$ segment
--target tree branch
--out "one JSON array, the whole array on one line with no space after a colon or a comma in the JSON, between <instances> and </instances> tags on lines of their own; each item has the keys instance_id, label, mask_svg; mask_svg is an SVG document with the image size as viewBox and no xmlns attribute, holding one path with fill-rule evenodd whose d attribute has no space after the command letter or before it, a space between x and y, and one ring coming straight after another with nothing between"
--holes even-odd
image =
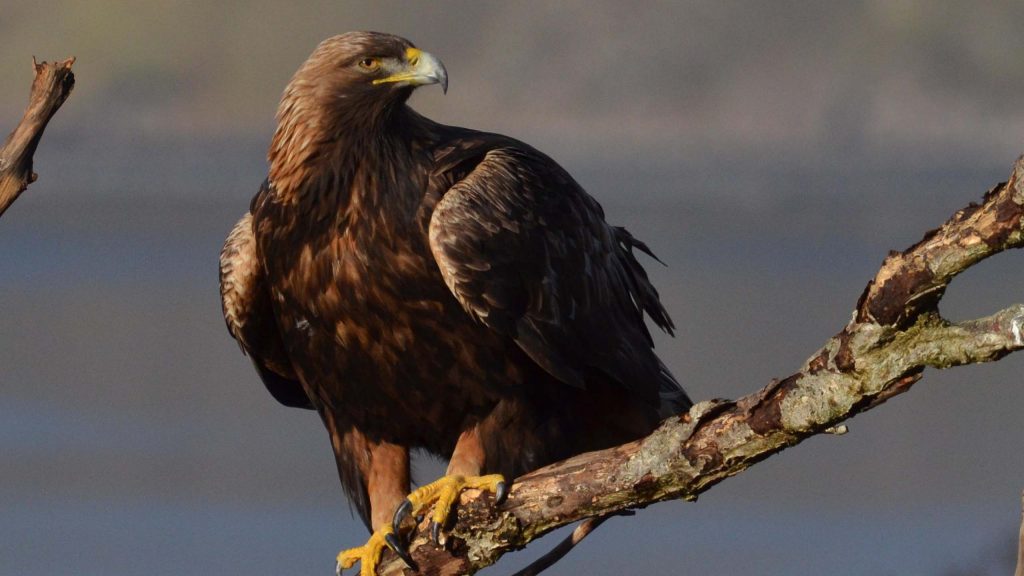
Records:
<instances>
[{"instance_id":1,"label":"tree branch","mask_svg":"<svg viewBox=\"0 0 1024 576\"><path fill-rule=\"evenodd\" d=\"M904 392L921 378L924 367L942 368L991 361L1024 347L1024 305L1015 305L987 317L958 323L947 322L938 313L938 304L951 279L984 258L1024 243L1024 156L1017 161L1009 181L988 191L981 205L971 203L906 251L890 253L875 278L868 284L848 325L831 339L794 374L735 401L713 400L699 403L686 414L670 418L646 438L606 450L580 455L517 478L506 503L496 508L490 494L464 493L446 551L427 542L425 526L420 526L410 548L423 574L468 574L493 563L504 553L521 548L553 529L589 517L600 516L671 499L692 500L717 483L782 450ZM404 565L388 553L380 574L401 574Z\"/></svg>"},{"instance_id":2,"label":"tree branch","mask_svg":"<svg viewBox=\"0 0 1024 576\"><path fill-rule=\"evenodd\" d=\"M32 170L35 150L49 121L71 93L75 79L71 69L75 59L71 58L62 62L49 63L45 62L37 63L33 57L33 65L35 76L30 93L30 101L21 121L9 136L0 152L0 217L7 209L37 176Z\"/></svg>"}]
</instances>

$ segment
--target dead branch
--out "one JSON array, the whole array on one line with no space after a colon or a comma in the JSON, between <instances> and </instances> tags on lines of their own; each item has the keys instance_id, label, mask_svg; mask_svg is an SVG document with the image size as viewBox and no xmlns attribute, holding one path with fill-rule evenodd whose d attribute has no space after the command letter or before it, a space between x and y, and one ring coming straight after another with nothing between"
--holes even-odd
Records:
<instances>
[{"instance_id":1,"label":"dead branch","mask_svg":"<svg viewBox=\"0 0 1024 576\"><path fill-rule=\"evenodd\" d=\"M493 563L504 553L521 548L551 530L570 523L672 499L692 500L719 482L772 455L906 391L921 378L926 366L942 369L965 364L993 361L1024 347L1024 305L1016 305L984 318L951 324L940 316L937 305L952 278L986 257L1024 244L1024 159L1019 158L1009 181L990 190L980 205L972 203L906 251L889 253L876 276L866 287L847 326L824 345L796 373L737 400L712 400L699 403L687 413L667 420L649 437L624 445L571 458L517 478L506 503L495 509L493 497L475 492L464 493L446 550L429 543L423 525L409 547L423 574L468 574ZM380 574L410 572L389 551Z\"/></svg>"},{"instance_id":2,"label":"dead branch","mask_svg":"<svg viewBox=\"0 0 1024 576\"><path fill-rule=\"evenodd\" d=\"M31 87L29 104L19 124L9 136L0 152L0 217L7 209L37 176L33 171L33 156L43 133L49 121L71 93L75 80L71 68L75 59L71 58L62 62L46 63L37 63L33 57L33 66L35 77Z\"/></svg>"}]
</instances>

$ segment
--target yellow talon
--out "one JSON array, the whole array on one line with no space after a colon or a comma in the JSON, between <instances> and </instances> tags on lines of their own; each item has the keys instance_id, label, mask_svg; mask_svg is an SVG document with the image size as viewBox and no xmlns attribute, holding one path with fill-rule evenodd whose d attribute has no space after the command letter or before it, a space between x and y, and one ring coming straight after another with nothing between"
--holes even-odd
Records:
<instances>
[{"instance_id":1,"label":"yellow talon","mask_svg":"<svg viewBox=\"0 0 1024 576\"><path fill-rule=\"evenodd\" d=\"M412 492L407 498L407 502L400 506L396 514L393 525L396 530L403 518L411 514L416 515L434 503L431 526L433 541L440 543L440 530L447 522L457 500L462 491L468 489L487 490L496 493L496 500L500 503L507 495L507 485L503 476L499 474L465 477L459 475L445 476Z\"/></svg>"},{"instance_id":2,"label":"yellow talon","mask_svg":"<svg viewBox=\"0 0 1024 576\"><path fill-rule=\"evenodd\" d=\"M365 545L345 550L338 554L336 573L340 575L342 571L354 566L356 562L360 562L360 576L374 576L383 550L388 545L387 538L393 531L390 525L386 524L372 534Z\"/></svg>"}]
</instances>

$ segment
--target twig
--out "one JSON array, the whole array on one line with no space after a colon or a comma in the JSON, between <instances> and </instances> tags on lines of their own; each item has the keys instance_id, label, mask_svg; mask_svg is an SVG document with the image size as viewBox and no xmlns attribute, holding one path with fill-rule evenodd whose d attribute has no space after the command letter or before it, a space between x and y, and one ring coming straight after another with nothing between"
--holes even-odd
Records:
<instances>
[{"instance_id":1,"label":"twig","mask_svg":"<svg viewBox=\"0 0 1024 576\"><path fill-rule=\"evenodd\" d=\"M47 62L37 63L33 57L33 66L35 77L31 88L29 104L19 124L9 136L0 151L0 217L37 176L33 171L33 158L36 148L49 121L67 98L73 89L75 78L71 68L75 60L71 58L62 62L49 63Z\"/></svg>"},{"instance_id":2,"label":"twig","mask_svg":"<svg viewBox=\"0 0 1024 576\"><path fill-rule=\"evenodd\" d=\"M607 520L609 516L586 518L570 534L551 550L512 576L536 576L554 564L563 557L599 526Z\"/></svg>"}]
</instances>

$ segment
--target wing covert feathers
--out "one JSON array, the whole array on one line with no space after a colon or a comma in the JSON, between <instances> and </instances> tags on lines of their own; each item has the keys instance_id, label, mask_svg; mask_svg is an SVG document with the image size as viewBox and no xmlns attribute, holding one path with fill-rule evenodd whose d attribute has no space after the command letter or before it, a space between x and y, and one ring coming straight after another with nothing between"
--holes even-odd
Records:
<instances>
[{"instance_id":1,"label":"wing covert feathers","mask_svg":"<svg viewBox=\"0 0 1024 576\"><path fill-rule=\"evenodd\" d=\"M429 231L430 246L445 281L465 310L480 322L511 337L540 366L566 384L583 387L588 374L598 370L657 405L666 393L682 389L652 351L653 342L642 318L645 312L660 327L671 333L672 322L633 252L634 248L650 253L648 248L623 229L607 225L601 207L562 168L542 154L528 148L505 147L492 149L442 196L432 216Z\"/></svg>"}]
</instances>

